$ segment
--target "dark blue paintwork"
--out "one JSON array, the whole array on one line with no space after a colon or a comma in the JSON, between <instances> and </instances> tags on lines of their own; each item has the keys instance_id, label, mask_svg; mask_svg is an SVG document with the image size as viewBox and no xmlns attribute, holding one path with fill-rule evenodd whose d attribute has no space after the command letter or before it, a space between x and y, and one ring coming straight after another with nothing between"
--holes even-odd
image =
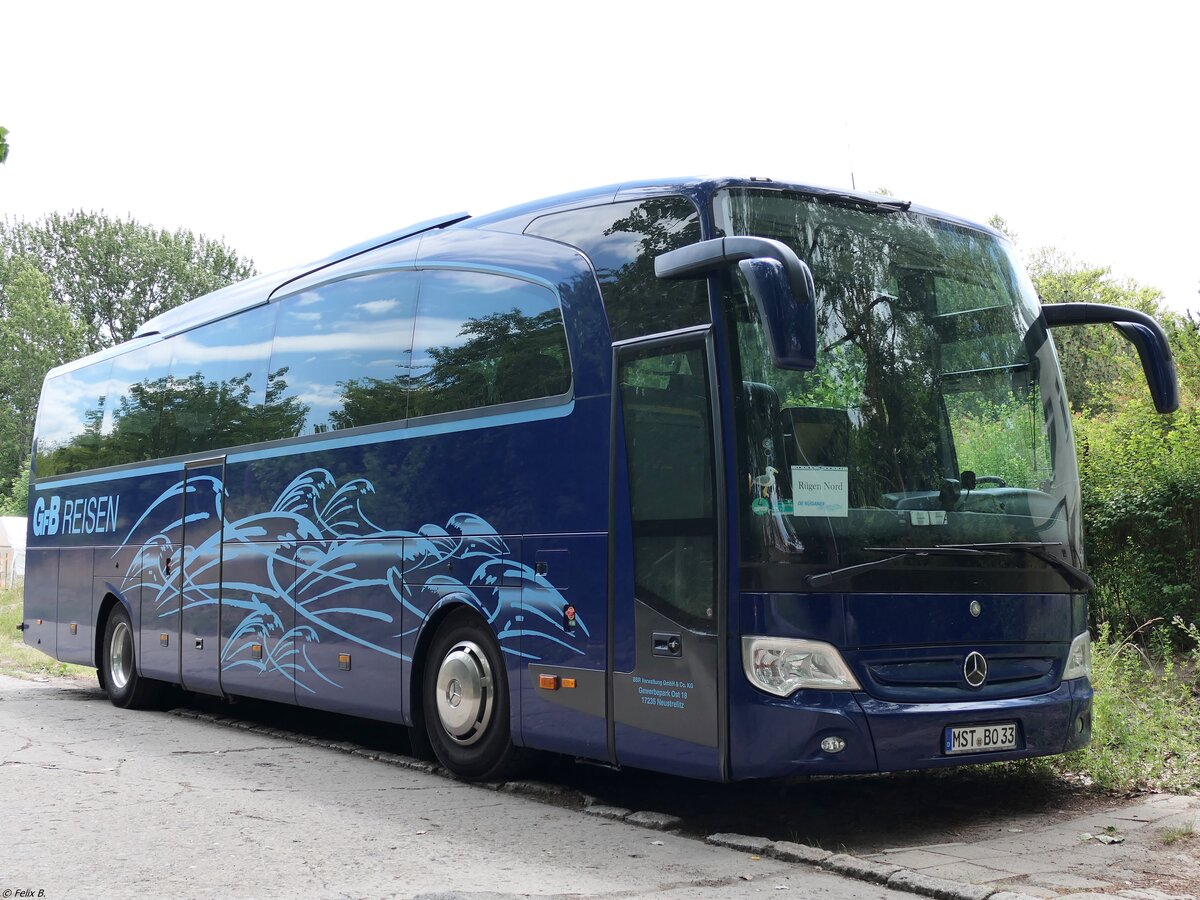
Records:
<instances>
[{"instance_id":1,"label":"dark blue paintwork","mask_svg":"<svg viewBox=\"0 0 1200 900\"><path fill-rule=\"evenodd\" d=\"M398 268L461 267L518 275L553 289L561 300L573 372L572 392L556 399L228 450L223 463L185 471L185 459L35 482L30 499L73 509L101 497L114 514L99 527L36 534L31 516L26 587L26 642L63 660L95 664L102 603L117 601L131 612L141 674L208 692L251 696L408 723L427 623L452 604L471 607L492 626L505 653L516 743L709 779L894 770L1054 753L1086 742L1073 723L1089 719L1091 689L1084 680L1059 683L1068 644L1085 626L1086 603L1081 596L740 594L736 528L726 542L727 603L719 711L727 717L718 749L606 720L604 703L589 712L566 707L534 686L537 664L608 676L636 671L642 650L634 639L632 544L624 436L612 398L612 346L595 273L584 254L558 243L520 235L530 221L553 210L668 195L685 195L699 206L703 238L714 237L710 200L717 190L745 180L665 179L592 189L449 224L423 223L310 264L232 286L147 322L133 343L140 344L353 274ZM742 634L769 634L821 639L840 647L865 688L860 692L804 692L782 699L755 689L740 672ZM947 672L975 647L996 657L1014 679L1043 679L1035 696L1010 697L1002 687L963 703L958 688L913 685L907 672ZM731 372L715 290L711 297L726 508L737 508ZM1020 749L1006 754L948 758L939 750L946 725L1017 720ZM841 755L821 751L820 739L835 734L848 742ZM820 196L826 189L755 181L752 186L788 188ZM987 227L913 207L915 211L990 232ZM573 628L561 616L568 603L579 613ZM985 604L982 618L966 612L972 598Z\"/></svg>"}]
</instances>

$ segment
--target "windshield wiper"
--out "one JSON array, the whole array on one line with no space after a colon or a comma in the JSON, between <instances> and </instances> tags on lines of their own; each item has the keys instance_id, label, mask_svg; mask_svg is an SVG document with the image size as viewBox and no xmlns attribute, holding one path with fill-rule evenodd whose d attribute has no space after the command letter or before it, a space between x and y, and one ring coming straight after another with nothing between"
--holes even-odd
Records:
<instances>
[{"instance_id":1,"label":"windshield wiper","mask_svg":"<svg viewBox=\"0 0 1200 900\"><path fill-rule=\"evenodd\" d=\"M862 548L867 552L895 554L886 558L865 563L838 568L819 574L805 576L806 584L811 587L823 587L867 571L887 565L906 558L932 556L992 556L1001 555L1001 551L988 550L983 547L939 545L931 547L872 547Z\"/></svg>"},{"instance_id":2,"label":"windshield wiper","mask_svg":"<svg viewBox=\"0 0 1200 900\"><path fill-rule=\"evenodd\" d=\"M884 212L904 212L909 210L912 205L910 201L889 198L885 196L869 197L847 192L832 190L813 189L800 192L819 201L838 203L860 209Z\"/></svg>"},{"instance_id":3,"label":"windshield wiper","mask_svg":"<svg viewBox=\"0 0 1200 900\"><path fill-rule=\"evenodd\" d=\"M1034 542L1012 541L1014 542L957 544L937 545L949 549L967 549L987 551L1025 553L1042 561L1059 572L1072 588L1080 590L1094 590L1095 583L1086 572L1070 563L1051 555L1049 549L1062 546L1061 542Z\"/></svg>"},{"instance_id":4,"label":"windshield wiper","mask_svg":"<svg viewBox=\"0 0 1200 900\"><path fill-rule=\"evenodd\" d=\"M1088 574L1072 564L1051 555L1048 550L1062 545L1054 542L1016 542L949 544L940 544L928 547L867 547L863 550L869 552L894 554L886 558L856 565L839 568L822 573L806 576L806 585L816 588L823 587L870 570L888 565L906 558L943 555L986 556L996 556L1008 553L1024 553L1039 559L1061 574L1070 587L1077 590L1092 590L1096 586Z\"/></svg>"}]
</instances>

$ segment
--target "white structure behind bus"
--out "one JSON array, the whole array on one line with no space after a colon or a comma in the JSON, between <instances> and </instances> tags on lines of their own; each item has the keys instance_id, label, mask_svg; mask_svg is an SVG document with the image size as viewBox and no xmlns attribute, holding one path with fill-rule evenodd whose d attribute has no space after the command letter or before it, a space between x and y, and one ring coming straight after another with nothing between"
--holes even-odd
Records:
<instances>
[{"instance_id":1,"label":"white structure behind bus","mask_svg":"<svg viewBox=\"0 0 1200 900\"><path fill-rule=\"evenodd\" d=\"M0 518L0 588L7 588L24 580L26 543L27 518L7 516Z\"/></svg>"}]
</instances>

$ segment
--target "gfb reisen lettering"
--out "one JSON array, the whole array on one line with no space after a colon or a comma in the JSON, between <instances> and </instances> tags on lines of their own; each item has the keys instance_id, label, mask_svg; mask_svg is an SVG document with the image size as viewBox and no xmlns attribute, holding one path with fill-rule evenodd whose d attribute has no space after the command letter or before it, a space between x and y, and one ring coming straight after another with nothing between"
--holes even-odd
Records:
<instances>
[{"instance_id":1,"label":"gfb reisen lettering","mask_svg":"<svg viewBox=\"0 0 1200 900\"><path fill-rule=\"evenodd\" d=\"M64 499L56 494L49 497L39 497L34 505L32 528L34 535L40 537L47 536L112 533L116 532L120 495L106 495Z\"/></svg>"}]
</instances>

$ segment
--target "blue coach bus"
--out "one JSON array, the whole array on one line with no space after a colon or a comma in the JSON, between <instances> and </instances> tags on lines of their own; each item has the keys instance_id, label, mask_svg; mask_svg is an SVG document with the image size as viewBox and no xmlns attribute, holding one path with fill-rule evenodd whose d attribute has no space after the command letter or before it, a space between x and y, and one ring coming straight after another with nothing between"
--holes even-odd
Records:
<instances>
[{"instance_id":1,"label":"blue coach bus","mask_svg":"<svg viewBox=\"0 0 1200 900\"><path fill-rule=\"evenodd\" d=\"M985 227L889 198L756 179L647 181L583 192L476 218L459 215L421 224L309 265L233 285L153 318L129 341L49 372L38 409L29 523L24 640L60 660L94 666L113 704L151 707L170 684L205 695L253 697L401 723L453 773L478 780L503 776L531 749L715 780L911 769L1056 754L1090 739L1090 662L1078 479L1067 403L1049 327L1110 321L1137 346L1158 409L1175 408L1175 367L1158 324L1138 312L1076 303L1043 308L1004 237Z\"/></svg>"}]
</instances>

